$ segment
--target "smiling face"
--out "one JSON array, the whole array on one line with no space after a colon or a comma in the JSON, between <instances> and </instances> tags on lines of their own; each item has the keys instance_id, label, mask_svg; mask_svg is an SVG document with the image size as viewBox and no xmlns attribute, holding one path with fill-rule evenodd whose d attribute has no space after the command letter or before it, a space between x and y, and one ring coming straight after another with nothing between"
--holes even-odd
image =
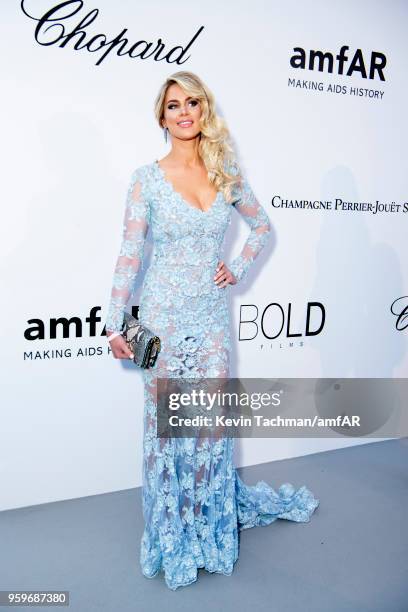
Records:
<instances>
[{"instance_id":1,"label":"smiling face","mask_svg":"<svg viewBox=\"0 0 408 612\"><path fill-rule=\"evenodd\" d=\"M174 83L167 88L164 104L164 116L162 120L163 127L167 127L172 138L184 140L190 140L197 137L200 133L201 129L199 120L202 113L202 109L199 99L188 95L178 84Z\"/></svg>"}]
</instances>

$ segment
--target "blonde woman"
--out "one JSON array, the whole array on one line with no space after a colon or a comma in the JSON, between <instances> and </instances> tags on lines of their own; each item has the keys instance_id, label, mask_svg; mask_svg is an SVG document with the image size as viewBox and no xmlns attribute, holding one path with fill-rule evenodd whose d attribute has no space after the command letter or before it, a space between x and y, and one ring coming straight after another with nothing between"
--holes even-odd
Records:
<instances>
[{"instance_id":1,"label":"blonde woman","mask_svg":"<svg viewBox=\"0 0 408 612\"><path fill-rule=\"evenodd\" d=\"M151 579L163 570L167 586L174 590L197 580L198 567L230 576L239 553L239 531L257 525L266 525L279 518L302 522L308 521L319 502L304 485L297 492L289 482L282 485L277 493L263 481L254 486L244 485L232 463L234 438L158 438L156 432L157 377L224 378L229 376L229 357L231 349L228 298L230 286L242 281L270 235L270 222L235 160L226 123L216 114L214 96L198 75L182 70L170 76L162 85L155 103L155 117L172 146L167 156L138 167L132 174L126 202L121 249L116 263L106 327L114 358L127 359L132 357L120 332L125 308L134 291L136 278L142 265L145 239L150 227L154 245L151 264L146 272L139 303L139 319L161 338L162 348L154 368L143 369L144 390L143 511L145 525L141 543L140 562L143 575ZM229 265L221 258L221 246L234 209L248 224L250 232L242 251Z\"/></svg>"}]
</instances>

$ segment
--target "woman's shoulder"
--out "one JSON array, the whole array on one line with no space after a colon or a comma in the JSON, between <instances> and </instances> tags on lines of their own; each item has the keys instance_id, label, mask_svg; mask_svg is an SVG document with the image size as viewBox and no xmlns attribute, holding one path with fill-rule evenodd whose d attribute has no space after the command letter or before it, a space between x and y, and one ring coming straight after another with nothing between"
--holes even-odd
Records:
<instances>
[{"instance_id":1,"label":"woman's shoulder","mask_svg":"<svg viewBox=\"0 0 408 612\"><path fill-rule=\"evenodd\" d=\"M224 171L229 174L234 176L238 176L242 173L241 172L240 166L238 160L234 157L226 156L224 159Z\"/></svg>"},{"instance_id":2,"label":"woman's shoulder","mask_svg":"<svg viewBox=\"0 0 408 612\"><path fill-rule=\"evenodd\" d=\"M151 163L146 163L142 165L135 167L132 173L132 177L136 179L144 180L144 182L148 182L149 180L153 178L153 174L154 170L155 162L149 162Z\"/></svg>"},{"instance_id":3,"label":"woman's shoulder","mask_svg":"<svg viewBox=\"0 0 408 612\"><path fill-rule=\"evenodd\" d=\"M140 182L142 190L145 196L153 195L154 191L156 187L155 162L150 162L135 167L132 172L131 179L131 186L135 185L138 182Z\"/></svg>"}]
</instances>

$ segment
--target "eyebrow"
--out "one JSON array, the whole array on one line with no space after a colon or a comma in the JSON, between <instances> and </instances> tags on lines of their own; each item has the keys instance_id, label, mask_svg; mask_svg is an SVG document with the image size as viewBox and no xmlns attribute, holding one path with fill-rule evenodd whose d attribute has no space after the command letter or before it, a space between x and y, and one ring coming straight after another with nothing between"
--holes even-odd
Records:
<instances>
[{"instance_id":1,"label":"eyebrow","mask_svg":"<svg viewBox=\"0 0 408 612\"><path fill-rule=\"evenodd\" d=\"M171 99L173 100L169 100L165 103L167 104L171 102L179 102L179 100L175 99ZM190 96L185 99L187 100L192 99L192 97Z\"/></svg>"}]
</instances>

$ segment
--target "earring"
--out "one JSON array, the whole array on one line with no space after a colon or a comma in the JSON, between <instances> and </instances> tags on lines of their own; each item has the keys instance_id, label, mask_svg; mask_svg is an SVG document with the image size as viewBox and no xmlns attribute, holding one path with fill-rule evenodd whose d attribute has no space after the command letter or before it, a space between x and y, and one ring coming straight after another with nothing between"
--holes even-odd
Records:
<instances>
[{"instance_id":1,"label":"earring","mask_svg":"<svg viewBox=\"0 0 408 612\"><path fill-rule=\"evenodd\" d=\"M167 137L168 129L166 126L164 129L164 137L166 144L167 142Z\"/></svg>"}]
</instances>

